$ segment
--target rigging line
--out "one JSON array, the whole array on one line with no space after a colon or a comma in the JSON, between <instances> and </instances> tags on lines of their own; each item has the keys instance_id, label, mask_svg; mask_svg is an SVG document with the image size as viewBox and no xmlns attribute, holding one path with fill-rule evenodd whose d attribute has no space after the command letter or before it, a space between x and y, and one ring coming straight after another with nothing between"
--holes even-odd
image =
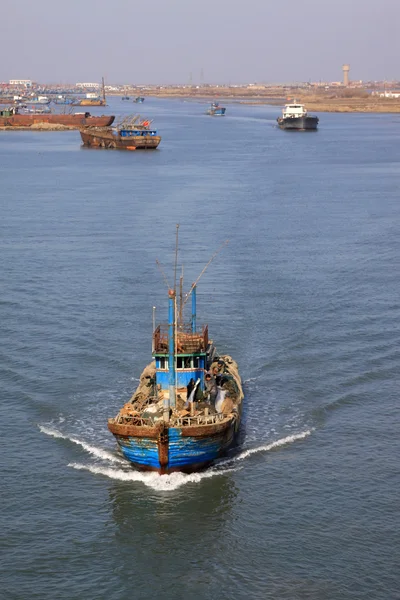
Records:
<instances>
[{"instance_id":1,"label":"rigging line","mask_svg":"<svg viewBox=\"0 0 400 600\"><path fill-rule=\"evenodd\" d=\"M175 255L174 274L174 288L173 288L176 295L176 278L177 268L178 248L178 242L179 228L179 224L176 224L176 238Z\"/></svg>"},{"instance_id":2,"label":"rigging line","mask_svg":"<svg viewBox=\"0 0 400 600\"><path fill-rule=\"evenodd\" d=\"M160 263L158 260L159 259L156 259L156 263L161 273L166 284L168 289L170 289L170 287L168 281Z\"/></svg>"},{"instance_id":3,"label":"rigging line","mask_svg":"<svg viewBox=\"0 0 400 600\"><path fill-rule=\"evenodd\" d=\"M219 253L229 242L229 240L226 240L218 249L212 256L208 262L205 266L196 280L192 285L189 291L186 295L186 297L183 303L183 307L182 308L184 307L191 294L193 290L208 267L214 259Z\"/></svg>"}]
</instances>

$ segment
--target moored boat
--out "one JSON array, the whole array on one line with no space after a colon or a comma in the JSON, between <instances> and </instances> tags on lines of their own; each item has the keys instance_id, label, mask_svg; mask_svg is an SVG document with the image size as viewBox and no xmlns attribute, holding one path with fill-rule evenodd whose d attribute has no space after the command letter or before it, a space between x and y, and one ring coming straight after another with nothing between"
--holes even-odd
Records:
<instances>
[{"instance_id":1,"label":"moored boat","mask_svg":"<svg viewBox=\"0 0 400 600\"><path fill-rule=\"evenodd\" d=\"M107 104L106 100L105 89L104 78L102 78L102 94L101 96L96 93L90 92L86 94L85 98L78 99L74 99L72 106L106 106Z\"/></svg>"},{"instance_id":2,"label":"moored boat","mask_svg":"<svg viewBox=\"0 0 400 600\"><path fill-rule=\"evenodd\" d=\"M120 123L114 127L96 127L84 128L80 130L82 141L84 146L101 148L134 150L139 149L156 149L160 143L161 139L156 130L151 128L152 121L148 120L142 120L139 115L134 115L126 118Z\"/></svg>"},{"instance_id":3,"label":"moored boat","mask_svg":"<svg viewBox=\"0 0 400 600\"><path fill-rule=\"evenodd\" d=\"M37 104L42 105L46 105L50 104L50 99L46 96L39 96L41 95L34 97L27 97L22 100L25 103L35 105Z\"/></svg>"},{"instance_id":4,"label":"moored boat","mask_svg":"<svg viewBox=\"0 0 400 600\"><path fill-rule=\"evenodd\" d=\"M106 106L106 101L95 94L87 94L85 98L80 99L76 99L72 102L72 106L87 106L91 107L98 106Z\"/></svg>"},{"instance_id":5,"label":"moored boat","mask_svg":"<svg viewBox=\"0 0 400 600\"><path fill-rule=\"evenodd\" d=\"M177 471L189 473L205 468L224 455L234 444L240 426L243 392L237 364L228 354L218 354L213 341L209 339L208 325L198 327L196 319L196 284L193 284L184 301L191 296L192 304L192 315L190 323L185 323L182 316L184 305L182 294L178 303L176 289L169 291L169 325L161 325L153 326L152 362L142 372L139 385L129 402L122 407L116 417L108 420L108 428L115 437L123 456L139 470L150 470L165 474Z\"/></svg>"},{"instance_id":6,"label":"moored boat","mask_svg":"<svg viewBox=\"0 0 400 600\"><path fill-rule=\"evenodd\" d=\"M135 98L134 101L136 103L143 103L145 99L144 97L139 96Z\"/></svg>"},{"instance_id":7,"label":"moored boat","mask_svg":"<svg viewBox=\"0 0 400 600\"><path fill-rule=\"evenodd\" d=\"M206 114L214 116L224 116L226 111L226 107L221 107L218 102L213 102L206 112Z\"/></svg>"},{"instance_id":8,"label":"moored boat","mask_svg":"<svg viewBox=\"0 0 400 600\"><path fill-rule=\"evenodd\" d=\"M294 101L292 104L286 104L282 111L282 116L277 119L278 124L281 129L292 130L316 130L319 122L319 117L309 115L303 104L299 104Z\"/></svg>"},{"instance_id":9,"label":"moored boat","mask_svg":"<svg viewBox=\"0 0 400 600\"><path fill-rule=\"evenodd\" d=\"M41 112L25 113L24 110L18 107L10 107L0 111L0 126L7 127L28 127L34 124L47 123L57 125L63 125L71 127L82 128L91 126L106 127L111 125L115 118L113 115L107 116L108 115L93 116L88 112L65 114L60 114L49 112Z\"/></svg>"},{"instance_id":10,"label":"moored boat","mask_svg":"<svg viewBox=\"0 0 400 600\"><path fill-rule=\"evenodd\" d=\"M76 98L72 97L65 96L61 95L59 95L55 98L54 98L53 102L58 105L73 105L75 101L76 103Z\"/></svg>"}]
</instances>

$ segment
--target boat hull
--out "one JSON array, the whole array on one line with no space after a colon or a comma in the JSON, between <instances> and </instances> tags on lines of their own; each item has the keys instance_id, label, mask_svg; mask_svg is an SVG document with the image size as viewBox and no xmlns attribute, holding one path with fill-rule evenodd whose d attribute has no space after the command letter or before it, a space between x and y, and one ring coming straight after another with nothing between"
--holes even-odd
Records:
<instances>
[{"instance_id":1,"label":"boat hull","mask_svg":"<svg viewBox=\"0 0 400 600\"><path fill-rule=\"evenodd\" d=\"M319 120L318 117L312 116L302 116L298 117L285 118L281 117L277 119L278 124L281 129L290 130L317 130Z\"/></svg>"},{"instance_id":2,"label":"boat hull","mask_svg":"<svg viewBox=\"0 0 400 600\"><path fill-rule=\"evenodd\" d=\"M226 111L226 108L218 108L216 109L209 109L206 113L212 116L224 116Z\"/></svg>"},{"instance_id":3,"label":"boat hull","mask_svg":"<svg viewBox=\"0 0 400 600\"><path fill-rule=\"evenodd\" d=\"M125 458L139 470L150 471L155 471L161 474L176 472L192 473L203 469L211 464L218 458L224 455L234 442L239 422L235 416L222 422L209 425L196 425L177 427L169 427L162 422L153 427L137 426L116 424L110 419L107 427L114 435Z\"/></svg>"},{"instance_id":4,"label":"boat hull","mask_svg":"<svg viewBox=\"0 0 400 600\"><path fill-rule=\"evenodd\" d=\"M19 127L28 127L35 124L45 123L79 127L95 126L104 127L111 125L116 117L112 116L85 116L85 112L81 114L78 113L74 114L17 114L6 117L0 117L0 126Z\"/></svg>"},{"instance_id":5,"label":"boat hull","mask_svg":"<svg viewBox=\"0 0 400 600\"><path fill-rule=\"evenodd\" d=\"M84 99L77 102L72 103L72 106L99 106L106 106L106 102L103 100L96 100Z\"/></svg>"},{"instance_id":6,"label":"boat hull","mask_svg":"<svg viewBox=\"0 0 400 600\"><path fill-rule=\"evenodd\" d=\"M128 136L124 137L120 135L111 128L89 128L80 130L81 138L84 146L97 148L118 149L135 150L139 149L148 150L153 150L157 148L161 140L161 136L152 136L148 135L136 136Z\"/></svg>"}]
</instances>

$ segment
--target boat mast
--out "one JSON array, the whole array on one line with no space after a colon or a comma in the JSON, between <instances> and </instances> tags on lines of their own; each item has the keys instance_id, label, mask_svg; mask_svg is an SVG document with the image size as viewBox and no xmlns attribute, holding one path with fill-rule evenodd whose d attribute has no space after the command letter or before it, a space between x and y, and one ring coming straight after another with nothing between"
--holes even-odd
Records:
<instances>
[{"instance_id":1,"label":"boat mast","mask_svg":"<svg viewBox=\"0 0 400 600\"><path fill-rule=\"evenodd\" d=\"M191 325L192 333L196 333L196 284L193 284L192 289L192 314Z\"/></svg>"},{"instance_id":2,"label":"boat mast","mask_svg":"<svg viewBox=\"0 0 400 600\"><path fill-rule=\"evenodd\" d=\"M168 324L169 328L168 335L168 352L169 388L169 392L168 397L164 397L163 412L163 417L165 422L169 422L170 407L175 407L175 387L176 383L175 370L175 311L176 304L175 299L175 290L169 290L169 320Z\"/></svg>"},{"instance_id":3,"label":"boat mast","mask_svg":"<svg viewBox=\"0 0 400 600\"><path fill-rule=\"evenodd\" d=\"M183 322L183 316L182 312L183 306L183 286L184 272L184 268L182 264L182 272L180 278L179 300L179 306L178 321L178 325L182 326Z\"/></svg>"},{"instance_id":4,"label":"boat mast","mask_svg":"<svg viewBox=\"0 0 400 600\"><path fill-rule=\"evenodd\" d=\"M173 406L175 406L175 400L177 396L177 380L176 371L177 363L176 365L177 357L177 345L178 341L177 328L177 284L176 280L177 268L178 252L179 230L179 224L176 224L176 240L175 253L174 276L174 322L173 326L174 344L174 358L173 362L175 387L174 388L174 395Z\"/></svg>"},{"instance_id":5,"label":"boat mast","mask_svg":"<svg viewBox=\"0 0 400 600\"><path fill-rule=\"evenodd\" d=\"M103 99L105 105L106 103L105 88L104 77L102 77L102 85Z\"/></svg>"},{"instance_id":6,"label":"boat mast","mask_svg":"<svg viewBox=\"0 0 400 600\"><path fill-rule=\"evenodd\" d=\"M152 325L153 329L152 334L152 353L156 352L155 351L154 337L155 329L155 320L156 308L157 307L153 306L152 317Z\"/></svg>"}]
</instances>

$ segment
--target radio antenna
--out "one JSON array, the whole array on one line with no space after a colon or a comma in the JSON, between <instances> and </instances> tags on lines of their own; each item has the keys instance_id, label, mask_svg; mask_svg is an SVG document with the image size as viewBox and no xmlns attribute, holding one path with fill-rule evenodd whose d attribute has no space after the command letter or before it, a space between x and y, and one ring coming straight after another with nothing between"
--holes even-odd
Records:
<instances>
[{"instance_id":1,"label":"radio antenna","mask_svg":"<svg viewBox=\"0 0 400 600\"><path fill-rule=\"evenodd\" d=\"M168 289L170 289L170 287L168 281L161 265L157 258L156 260L156 263L161 273L166 284Z\"/></svg>"},{"instance_id":2,"label":"radio antenna","mask_svg":"<svg viewBox=\"0 0 400 600\"><path fill-rule=\"evenodd\" d=\"M208 262L205 266L196 280L192 285L189 291L186 295L186 297L183 303L183 307L184 307L191 294L193 290L208 267L214 259L220 252L229 242L229 240L226 240L218 249L212 256Z\"/></svg>"}]
</instances>

